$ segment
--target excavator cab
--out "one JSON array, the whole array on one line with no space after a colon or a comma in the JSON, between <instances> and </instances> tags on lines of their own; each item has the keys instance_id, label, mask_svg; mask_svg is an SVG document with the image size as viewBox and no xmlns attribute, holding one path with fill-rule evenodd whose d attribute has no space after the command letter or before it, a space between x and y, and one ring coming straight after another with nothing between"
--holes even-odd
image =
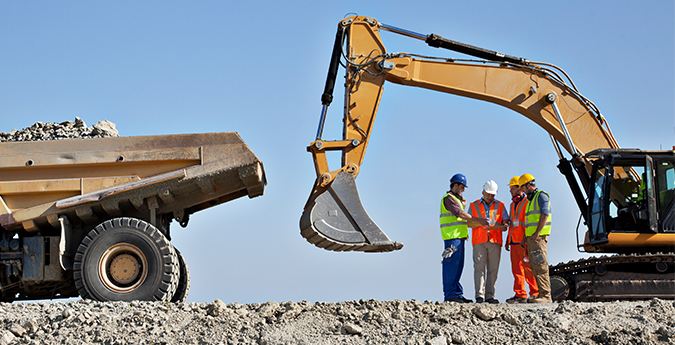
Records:
<instances>
[{"instance_id":1,"label":"excavator cab","mask_svg":"<svg viewBox=\"0 0 675 345\"><path fill-rule=\"evenodd\" d=\"M675 232L675 210L673 206L673 198L675 191L675 170L673 166L675 158L673 151L647 151L624 149L599 149L590 153L586 156L594 158L589 191L588 224L588 237L584 247L588 251L604 251L610 249L629 252L651 251L661 249L665 251L672 250L673 244L659 240L661 234ZM634 245L626 246L629 241Z\"/></svg>"}]
</instances>

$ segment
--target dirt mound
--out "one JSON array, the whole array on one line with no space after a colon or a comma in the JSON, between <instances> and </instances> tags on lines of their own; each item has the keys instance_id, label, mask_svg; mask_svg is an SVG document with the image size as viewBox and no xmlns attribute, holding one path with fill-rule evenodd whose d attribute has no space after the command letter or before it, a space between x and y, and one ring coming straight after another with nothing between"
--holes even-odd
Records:
<instances>
[{"instance_id":1,"label":"dirt mound","mask_svg":"<svg viewBox=\"0 0 675 345\"><path fill-rule=\"evenodd\" d=\"M13 344L215 344L417 344L425 345L460 344L671 344L675 342L675 302L655 299L640 302L584 303L567 302L535 305L529 304L509 305L465 304L411 301L353 301L334 303L285 302L281 303L226 304L219 300L212 303L96 302L85 300L67 303L4 303L0 305L0 345Z\"/></svg>"},{"instance_id":2,"label":"dirt mound","mask_svg":"<svg viewBox=\"0 0 675 345\"><path fill-rule=\"evenodd\" d=\"M20 130L13 129L10 133L4 132L0 133L0 142L13 141L37 141L86 138L119 137L119 134L114 123L106 120L100 121L91 127L87 127L84 121L77 116L74 121L67 121L59 123L46 123L38 122L31 126Z\"/></svg>"}]
</instances>

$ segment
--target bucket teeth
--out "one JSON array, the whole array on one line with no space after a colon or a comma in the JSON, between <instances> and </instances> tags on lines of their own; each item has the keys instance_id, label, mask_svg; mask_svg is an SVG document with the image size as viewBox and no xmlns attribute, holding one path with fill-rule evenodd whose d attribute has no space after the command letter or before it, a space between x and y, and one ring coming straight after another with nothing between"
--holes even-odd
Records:
<instances>
[{"instance_id":1,"label":"bucket teeth","mask_svg":"<svg viewBox=\"0 0 675 345\"><path fill-rule=\"evenodd\" d=\"M387 236L370 218L361 204L353 175L340 171L327 190L315 195L310 196L310 201L300 220L301 235L310 242L321 248L333 251L349 251L382 252L397 250L403 247L403 243L391 241Z\"/></svg>"}]
</instances>

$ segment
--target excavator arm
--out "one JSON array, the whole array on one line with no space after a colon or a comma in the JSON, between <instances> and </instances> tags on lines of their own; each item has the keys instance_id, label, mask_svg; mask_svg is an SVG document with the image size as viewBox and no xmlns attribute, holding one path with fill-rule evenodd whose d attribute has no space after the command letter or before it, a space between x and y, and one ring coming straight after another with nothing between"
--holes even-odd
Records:
<instances>
[{"instance_id":1,"label":"excavator arm","mask_svg":"<svg viewBox=\"0 0 675 345\"><path fill-rule=\"evenodd\" d=\"M360 251L379 252L400 249L403 244L390 240L366 213L359 199L355 182L365 155L385 82L418 87L494 103L506 107L527 117L548 132L562 161L561 146L572 155L573 165L560 167L569 180L574 178L569 171L574 170L586 177L590 172L590 163L583 158L584 154L599 148L619 148L605 120L593 103L581 95L564 71L550 64L538 63L450 40L434 34L423 35L383 24L372 18L359 16L343 19L339 24L327 80L322 100L323 105L316 140L306 148L313 156L317 178L300 221L301 233L308 241L322 248L337 251ZM433 58L407 53L387 53L380 36L382 29L424 41L431 46L448 49L478 57L485 60L464 60ZM331 141L322 139L323 127L340 63L346 66L343 139ZM334 171L328 167L326 152L333 150L342 151L342 166ZM583 201L582 195L575 195L581 208ZM585 186L588 178L580 178Z\"/></svg>"}]
</instances>

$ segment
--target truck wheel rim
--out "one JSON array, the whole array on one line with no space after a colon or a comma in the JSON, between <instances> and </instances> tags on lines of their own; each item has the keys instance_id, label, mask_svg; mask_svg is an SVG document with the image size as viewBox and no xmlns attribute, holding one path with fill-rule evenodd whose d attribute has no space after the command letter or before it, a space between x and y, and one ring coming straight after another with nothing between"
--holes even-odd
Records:
<instances>
[{"instance_id":1,"label":"truck wheel rim","mask_svg":"<svg viewBox=\"0 0 675 345\"><path fill-rule=\"evenodd\" d=\"M146 257L140 249L133 245L126 243L121 243L112 246L103 255L99 263L99 274L105 286L114 291L124 293L132 291L140 286L146 279L148 266Z\"/></svg>"}]
</instances>

